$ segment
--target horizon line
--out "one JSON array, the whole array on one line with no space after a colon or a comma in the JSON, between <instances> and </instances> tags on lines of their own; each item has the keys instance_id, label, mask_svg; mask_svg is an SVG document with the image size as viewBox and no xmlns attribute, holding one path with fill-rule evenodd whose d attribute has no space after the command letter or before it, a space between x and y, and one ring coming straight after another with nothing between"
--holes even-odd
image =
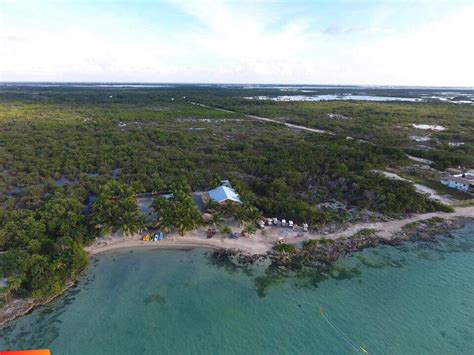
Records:
<instances>
[{"instance_id":1,"label":"horizon line","mask_svg":"<svg viewBox=\"0 0 474 355\"><path fill-rule=\"evenodd\" d=\"M333 87L364 87L371 88L369 87L382 88L442 88L463 89L474 90L474 86L445 86L441 85L437 86L421 85L401 85L379 84L313 84L307 83L303 84L297 83L275 83L237 82L151 82L129 81L6 81L0 80L0 85L9 84L90 84L94 85L103 84L113 84L118 85L122 84L129 85L137 84L144 85L231 85L236 86L251 85L286 86L310 86Z\"/></svg>"}]
</instances>

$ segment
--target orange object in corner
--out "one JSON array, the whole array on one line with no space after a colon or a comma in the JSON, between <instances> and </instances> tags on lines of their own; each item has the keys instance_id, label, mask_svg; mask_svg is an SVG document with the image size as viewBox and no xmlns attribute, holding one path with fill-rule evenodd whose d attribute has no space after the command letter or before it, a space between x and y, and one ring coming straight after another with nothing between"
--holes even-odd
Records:
<instances>
[{"instance_id":1,"label":"orange object in corner","mask_svg":"<svg viewBox=\"0 0 474 355\"><path fill-rule=\"evenodd\" d=\"M51 355L51 350L47 349L43 349L39 350L28 350L8 351L0 351L0 355Z\"/></svg>"}]
</instances>

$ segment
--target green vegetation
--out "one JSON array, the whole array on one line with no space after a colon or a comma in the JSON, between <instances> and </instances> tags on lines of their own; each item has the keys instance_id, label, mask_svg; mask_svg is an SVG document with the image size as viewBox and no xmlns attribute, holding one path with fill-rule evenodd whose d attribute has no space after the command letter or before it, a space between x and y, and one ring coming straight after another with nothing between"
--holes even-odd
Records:
<instances>
[{"instance_id":1,"label":"green vegetation","mask_svg":"<svg viewBox=\"0 0 474 355\"><path fill-rule=\"evenodd\" d=\"M244 231L248 233L250 235L255 234L256 230L257 230L255 226L253 224L249 224L245 226Z\"/></svg>"},{"instance_id":2,"label":"green vegetation","mask_svg":"<svg viewBox=\"0 0 474 355\"><path fill-rule=\"evenodd\" d=\"M228 234L232 233L232 231L230 227L229 226L225 226L221 229L221 233L225 235L230 235Z\"/></svg>"},{"instance_id":3,"label":"green vegetation","mask_svg":"<svg viewBox=\"0 0 474 355\"><path fill-rule=\"evenodd\" d=\"M316 250L320 246L329 246L334 244L336 242L334 241L335 240L322 238L323 239L314 239L308 240L303 242L303 250L312 251Z\"/></svg>"},{"instance_id":4,"label":"green vegetation","mask_svg":"<svg viewBox=\"0 0 474 355\"><path fill-rule=\"evenodd\" d=\"M353 239L362 239L371 237L376 236L377 230L373 229L362 229L350 237Z\"/></svg>"},{"instance_id":5,"label":"green vegetation","mask_svg":"<svg viewBox=\"0 0 474 355\"><path fill-rule=\"evenodd\" d=\"M286 243L279 243L273 247L274 250L281 253L286 253L291 254L296 252L296 248L295 245Z\"/></svg>"},{"instance_id":6,"label":"green vegetation","mask_svg":"<svg viewBox=\"0 0 474 355\"><path fill-rule=\"evenodd\" d=\"M83 206L79 200L74 197L67 196L60 192L56 192L48 197L42 207L34 211L26 209L4 211L1 221L0 238L0 249L9 251L0 257L0 277L9 277L7 293L25 296L42 297L60 292L68 280L75 277L78 273L87 263L86 253L83 249L83 243L88 240L90 232L84 223Z\"/></svg>"},{"instance_id":7,"label":"green vegetation","mask_svg":"<svg viewBox=\"0 0 474 355\"><path fill-rule=\"evenodd\" d=\"M473 108L469 105L463 105L436 103L405 103L349 101L299 102L283 102L251 100L239 98L226 99L221 107L265 117L273 118L287 122L330 131L344 137L348 136L388 147L396 147L412 155L434 161L434 167L441 170L448 167L467 166L474 166L474 141ZM434 132L425 131L414 128L412 124L420 124L439 125L446 127L446 131ZM429 136L430 140L422 145L409 137L414 136ZM449 142L465 142L463 146L455 147L449 146Z\"/></svg>"},{"instance_id":8,"label":"green vegetation","mask_svg":"<svg viewBox=\"0 0 474 355\"><path fill-rule=\"evenodd\" d=\"M313 239L309 240L303 241L303 249L306 250L313 250L317 249L319 244L319 240Z\"/></svg>"},{"instance_id":9,"label":"green vegetation","mask_svg":"<svg viewBox=\"0 0 474 355\"><path fill-rule=\"evenodd\" d=\"M135 192L133 188L115 180L111 180L102 186L101 185L97 199L93 205L92 221L101 236L119 230L126 234L132 234L141 232L144 227L144 219L137 208Z\"/></svg>"},{"instance_id":10,"label":"green vegetation","mask_svg":"<svg viewBox=\"0 0 474 355\"><path fill-rule=\"evenodd\" d=\"M152 206L159 215L157 226L167 231L171 230L173 228L177 228L180 234L183 235L188 231L193 229L202 224L202 217L193 200L190 194L191 190L189 186L185 184L179 184L172 188L173 197L169 198L158 197L153 201Z\"/></svg>"},{"instance_id":11,"label":"green vegetation","mask_svg":"<svg viewBox=\"0 0 474 355\"><path fill-rule=\"evenodd\" d=\"M147 192L159 196L173 191L173 199L157 198L152 205L159 215L158 226L167 229L177 229L181 234L203 223L190 195L190 191L205 190L228 178L243 200L243 205L207 206L208 210L220 214L214 222L217 226L222 216L233 217L240 222L252 223L262 216L291 219L297 223L306 222L314 228L346 218L347 213L321 207L324 203L336 201L362 216L368 211L396 217L409 213L449 210L446 206L418 194L410 183L390 180L372 173L374 169L407 165L406 152L434 159L437 165L470 164L472 144L450 149L445 143L452 138L472 143L472 109L461 105L426 105L334 102L328 103L278 103L256 102L239 98L254 92L232 89L210 89L184 86L175 88L133 89L8 87L0 90L0 276L9 279L8 296L45 296L61 290L67 280L74 279L87 262L83 247L97 237L115 231L131 234L144 228L143 218L136 206L137 193ZM406 137L412 134L411 123L443 124L449 127L448 131L434 133L440 144L434 142L431 150L421 151ZM274 117L291 117L292 121L330 130L338 134L331 136L291 130L281 125L256 121L246 117L247 112ZM229 113L194 105L192 101L233 109L242 113ZM327 119L328 111L353 117L343 122ZM347 135L374 143L346 139Z\"/></svg>"}]
</instances>

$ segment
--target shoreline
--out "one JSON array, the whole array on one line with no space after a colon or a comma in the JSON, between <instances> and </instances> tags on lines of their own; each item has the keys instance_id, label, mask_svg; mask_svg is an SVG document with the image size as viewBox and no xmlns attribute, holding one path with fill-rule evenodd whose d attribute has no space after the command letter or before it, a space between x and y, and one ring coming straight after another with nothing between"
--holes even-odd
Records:
<instances>
[{"instance_id":1,"label":"shoreline","mask_svg":"<svg viewBox=\"0 0 474 355\"><path fill-rule=\"evenodd\" d=\"M176 242L160 243L161 244L150 242L144 242L140 240L125 240L124 242L120 242L115 244L109 244L105 246L97 248L87 254L91 257L101 254L114 251L122 250L126 249L135 250L149 249L150 250L158 249L185 250L191 250L197 248L210 249L214 250L218 250L223 249L215 245L203 243L194 243L186 242L180 243Z\"/></svg>"},{"instance_id":2,"label":"shoreline","mask_svg":"<svg viewBox=\"0 0 474 355\"><path fill-rule=\"evenodd\" d=\"M280 227L265 227L265 231L259 230L253 235L249 237L242 237L232 240L218 235L208 240L205 236L205 228L197 229L189 232L184 236L179 236L175 233L171 233L164 241L150 242L142 241L139 235L125 237L119 234L113 234L103 238L95 240L90 246L85 247L86 252L91 256L110 251L129 248L152 249L182 249L205 248L217 250L222 249L234 249L243 254L251 255L264 254L270 251L280 238L284 238L288 244L298 244L308 240L312 240L348 238L364 229L369 229L377 231L377 235L384 239L390 240L397 236L406 225L437 217L449 220L457 218L474 219L474 205L465 207L457 207L454 212L434 212L414 215L403 219L395 219L383 222L364 222L348 225L344 229L329 233L305 232L294 231ZM233 228L233 231L238 231L238 228Z\"/></svg>"},{"instance_id":3,"label":"shoreline","mask_svg":"<svg viewBox=\"0 0 474 355\"><path fill-rule=\"evenodd\" d=\"M28 314L36 308L47 304L53 301L57 298L62 296L66 291L73 287L76 283L70 280L66 285L63 290L56 294L44 298L38 299L31 298L23 299L15 299L4 306L0 311L0 327L2 327L8 323L18 318Z\"/></svg>"},{"instance_id":4,"label":"shoreline","mask_svg":"<svg viewBox=\"0 0 474 355\"><path fill-rule=\"evenodd\" d=\"M186 250L198 248L217 250L233 250L237 254L245 255L250 257L269 253L282 234L288 235L295 234L293 238L287 239L287 243L298 244L308 240L333 239L348 239L360 231L368 229L375 230L379 238L388 241L395 239L404 231L404 227L412 223L425 221L437 217L449 221L456 219L463 220L474 220L474 206L456 208L453 213L437 212L416 215L399 220L393 220L382 222L357 223L349 226L343 230L325 234L311 232L303 233L288 230L281 227L268 227L263 231L259 230L256 234L247 238L241 237L235 240L227 238L215 237L211 239L206 238L203 230L192 230L185 236L178 236L174 234L162 241L148 242L142 240L140 235L125 237L119 234L115 234L95 240L93 244L84 248L90 258L103 253L125 249L163 249ZM74 286L75 282L70 281L61 292L55 295L41 299L16 299L9 302L0 310L0 327L13 320L29 313L37 307L44 305L63 295L67 290ZM267 231L275 232L270 236Z\"/></svg>"}]
</instances>

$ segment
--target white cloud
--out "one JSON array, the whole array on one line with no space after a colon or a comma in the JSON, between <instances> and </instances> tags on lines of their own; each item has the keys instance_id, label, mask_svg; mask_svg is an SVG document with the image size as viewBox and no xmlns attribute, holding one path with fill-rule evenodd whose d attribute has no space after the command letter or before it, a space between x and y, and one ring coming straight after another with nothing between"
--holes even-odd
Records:
<instances>
[{"instance_id":1,"label":"white cloud","mask_svg":"<svg viewBox=\"0 0 474 355\"><path fill-rule=\"evenodd\" d=\"M457 86L474 86L474 71L472 67L474 62L474 46L471 45L474 32L474 5L454 15L437 22L430 23L418 32L378 43L376 46L370 46L355 48L353 54L360 66L373 68L373 72L379 80L396 84L438 85Z\"/></svg>"},{"instance_id":2,"label":"white cloud","mask_svg":"<svg viewBox=\"0 0 474 355\"><path fill-rule=\"evenodd\" d=\"M357 84L435 85L474 86L474 81L474 49L471 44L474 31L474 7L467 7L456 14L425 26L410 35L402 35L384 26L383 16L363 27L333 27L330 36L324 28L318 30L305 18L285 18L283 14L255 4L218 1L171 1L176 8L199 22L194 31L159 32L153 29L132 28L125 32L120 29L120 19L113 28L72 25L60 30L52 28L44 30L11 21L0 21L0 80L130 81L231 82Z\"/></svg>"}]
</instances>

